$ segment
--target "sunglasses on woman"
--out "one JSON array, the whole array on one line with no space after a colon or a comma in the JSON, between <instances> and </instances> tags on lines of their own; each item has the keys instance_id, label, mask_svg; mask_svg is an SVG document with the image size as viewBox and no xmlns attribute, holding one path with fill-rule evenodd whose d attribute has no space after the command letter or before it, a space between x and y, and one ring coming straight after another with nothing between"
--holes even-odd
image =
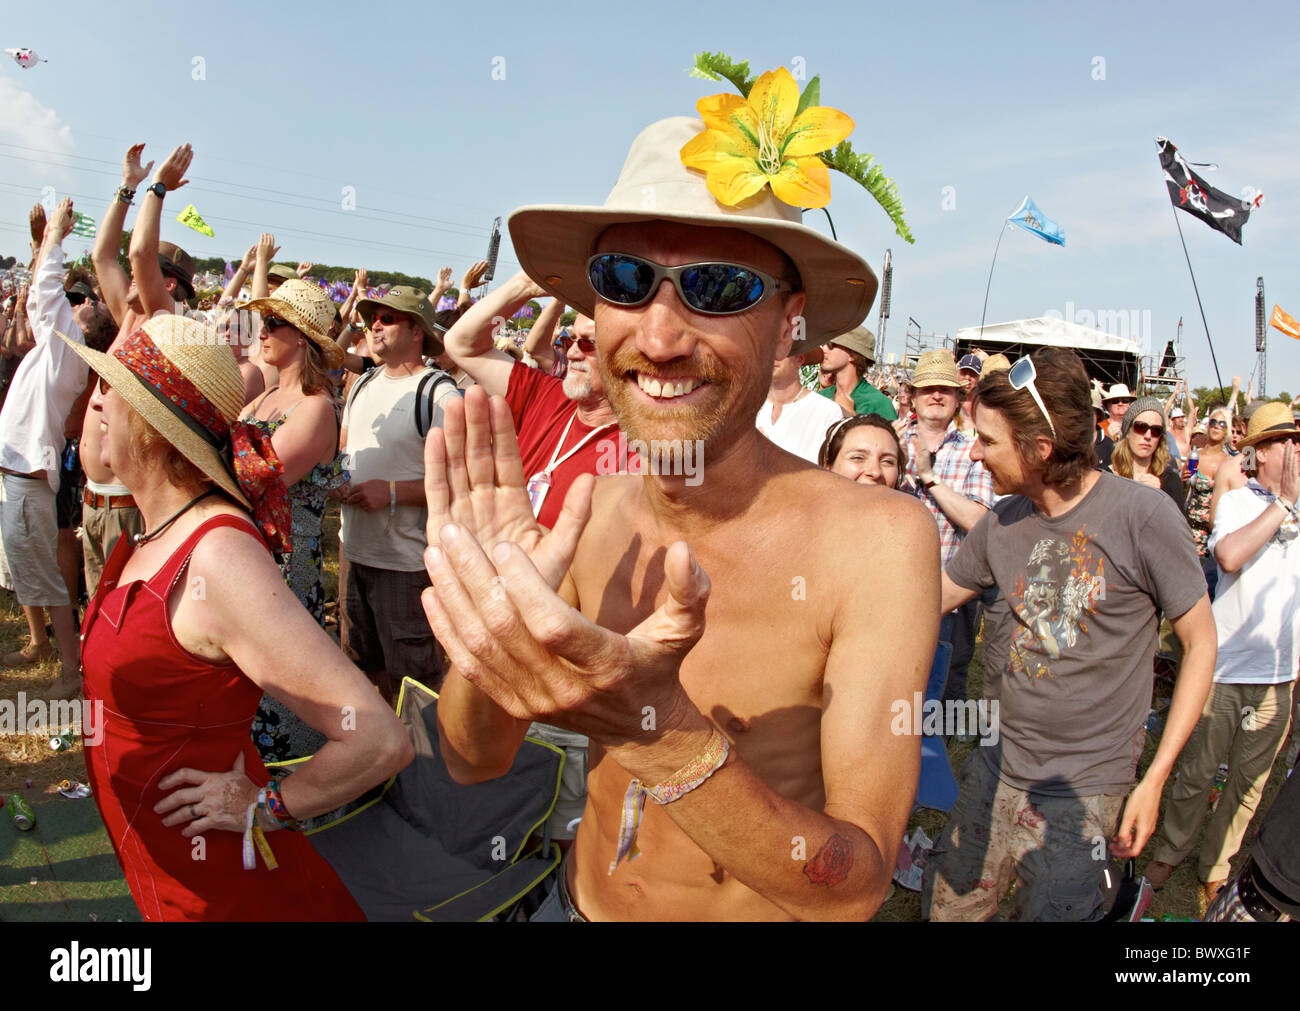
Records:
<instances>
[{"instance_id":1,"label":"sunglasses on woman","mask_svg":"<svg viewBox=\"0 0 1300 1011\"><path fill-rule=\"evenodd\" d=\"M1227 428L1227 422L1220 419L1214 419L1209 421L1207 427L1214 428Z\"/></svg>"},{"instance_id":2,"label":"sunglasses on woman","mask_svg":"<svg viewBox=\"0 0 1300 1011\"><path fill-rule=\"evenodd\" d=\"M291 327L294 325L281 318L271 315L262 315L262 321L263 327L268 333L272 333L283 327Z\"/></svg>"},{"instance_id":3,"label":"sunglasses on woman","mask_svg":"<svg viewBox=\"0 0 1300 1011\"><path fill-rule=\"evenodd\" d=\"M1150 435L1157 440L1163 437L1165 430L1162 425L1148 423L1140 421L1135 421L1130 428L1140 436Z\"/></svg>"},{"instance_id":4,"label":"sunglasses on woman","mask_svg":"<svg viewBox=\"0 0 1300 1011\"><path fill-rule=\"evenodd\" d=\"M587 262L588 279L596 294L607 302L622 306L637 306L651 299L665 278L671 280L681 300L694 311L709 315L728 315L746 311L780 291L794 291L794 286L751 267L724 262L699 262L670 267L639 257L621 253L601 253L591 257Z\"/></svg>"},{"instance_id":5,"label":"sunglasses on woman","mask_svg":"<svg viewBox=\"0 0 1300 1011\"><path fill-rule=\"evenodd\" d=\"M1026 355L1014 363L1008 373L1010 384L1014 391L1028 390L1037 406L1048 424L1054 440L1056 436L1053 422L1035 385L1036 369L1033 360Z\"/></svg>"}]
</instances>

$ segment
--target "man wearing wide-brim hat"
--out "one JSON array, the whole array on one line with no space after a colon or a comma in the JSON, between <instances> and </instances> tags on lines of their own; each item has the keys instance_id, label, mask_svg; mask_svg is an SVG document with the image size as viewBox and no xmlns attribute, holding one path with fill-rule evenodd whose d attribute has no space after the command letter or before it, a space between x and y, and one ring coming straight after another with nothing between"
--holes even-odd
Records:
<instances>
[{"instance_id":1,"label":"man wearing wide-brim hat","mask_svg":"<svg viewBox=\"0 0 1300 1011\"><path fill-rule=\"evenodd\" d=\"M1108 421L1106 427L1106 434L1113 440L1118 440L1122 435L1121 429L1123 418L1131 404L1135 401L1136 397L1124 383L1116 383L1104 392L1101 399L1104 408L1108 414Z\"/></svg>"},{"instance_id":2,"label":"man wearing wide-brim hat","mask_svg":"<svg viewBox=\"0 0 1300 1011\"><path fill-rule=\"evenodd\" d=\"M471 452L459 451L460 407L451 405L445 432L455 466L442 467L441 439L430 440L430 621L455 662L439 703L440 736L452 775L464 783L493 778L509 769L529 719L587 734L593 743L586 812L556 884L536 920L870 918L886 893L919 767L919 739L890 732L890 703L922 690L937 632L937 540L929 517L909 497L847 481L776 448L754 426L778 357L788 354L798 332L819 342L858 327L871 307L876 279L861 257L801 222L800 208L779 199L757 162L737 162L728 186L688 165L722 123L716 110L767 102L784 109L797 88L785 70L760 76L747 99L718 95L699 104L708 124L679 116L642 130L604 207L526 206L509 219L515 251L527 274L596 323L595 344L602 381L624 431L647 446L649 474L574 481L553 534L499 520L528 513L503 403L491 402L495 468L474 465L487 441L489 404L478 386L465 396ZM864 572L909 572L907 590ZM811 532L792 553L790 530Z\"/></svg>"},{"instance_id":3,"label":"man wearing wide-brim hat","mask_svg":"<svg viewBox=\"0 0 1300 1011\"><path fill-rule=\"evenodd\" d=\"M829 379L831 384L818 391L821 395L831 399L843 409L854 414L877 414L890 421L897 421L897 413L890 400L865 378L866 371L875 361L875 338L865 326L861 326L835 337L822 344L823 358L819 368L823 380Z\"/></svg>"},{"instance_id":4,"label":"man wearing wide-brim hat","mask_svg":"<svg viewBox=\"0 0 1300 1011\"><path fill-rule=\"evenodd\" d=\"M901 428L900 439L908 455L906 472L914 479L910 489L924 503L939 528L941 564L946 565L956 554L967 534L995 503L992 477L981 462L970 458L975 436L957 425L964 387L952 354L946 350L924 351L919 358L912 378L914 419ZM965 698L968 665L973 656L980 603L975 599L943 617L939 637L952 645L944 699Z\"/></svg>"},{"instance_id":5,"label":"man wearing wide-brim hat","mask_svg":"<svg viewBox=\"0 0 1300 1011\"><path fill-rule=\"evenodd\" d=\"M1300 434L1287 403L1265 403L1252 414L1242 446L1242 470L1251 477L1245 487L1229 491L1219 500L1209 547L1221 572L1213 607L1219 642L1213 688L1201 719L1183 751L1146 873L1154 885L1161 886L1201 837L1197 870L1204 904L1213 900L1229 878L1231 859L1239 849L1289 727L1300 654L1300 540L1296 508L1300 485ZM1221 760L1230 768L1216 809L1201 835L1207 798ZM1255 890L1266 898L1277 890L1255 882ZM1250 880L1254 872L1248 860L1238 883Z\"/></svg>"},{"instance_id":6,"label":"man wearing wide-brim hat","mask_svg":"<svg viewBox=\"0 0 1300 1011\"><path fill-rule=\"evenodd\" d=\"M421 610L420 595L429 582L422 557L426 542L424 480L424 428L417 423L428 409L428 430L442 426L444 404L457 393L454 381L426 365L426 358L441 353L443 347L434 335L434 309L423 290L398 285L379 298L361 298L356 306L369 332L370 351L378 365L352 386L342 415L341 448L350 458L351 483L341 490L341 551L349 564L340 590L341 644L346 652L386 696L395 694L405 676L435 686L441 678L442 656Z\"/></svg>"}]
</instances>

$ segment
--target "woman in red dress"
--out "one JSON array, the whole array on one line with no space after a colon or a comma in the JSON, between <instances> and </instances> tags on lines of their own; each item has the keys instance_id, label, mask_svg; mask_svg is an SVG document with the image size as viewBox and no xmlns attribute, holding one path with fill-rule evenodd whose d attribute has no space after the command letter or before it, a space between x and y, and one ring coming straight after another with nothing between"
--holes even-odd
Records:
<instances>
[{"instance_id":1,"label":"woman in red dress","mask_svg":"<svg viewBox=\"0 0 1300 1011\"><path fill-rule=\"evenodd\" d=\"M335 873L298 831L296 820L330 811L398 772L412 757L411 744L393 713L288 590L268 549L283 547L290 528L287 496L271 442L238 421L244 389L234 357L195 321L175 316L154 317L108 356L73 345L101 379L90 401L103 429L103 459L130 489L144 517L146 533L117 541L83 625L82 652L86 699L103 706L103 742L86 748L88 778L133 896L145 920L328 920L364 918ZM269 692L328 739L316 756L279 784L270 779L248 734L262 692Z\"/></svg>"}]
</instances>

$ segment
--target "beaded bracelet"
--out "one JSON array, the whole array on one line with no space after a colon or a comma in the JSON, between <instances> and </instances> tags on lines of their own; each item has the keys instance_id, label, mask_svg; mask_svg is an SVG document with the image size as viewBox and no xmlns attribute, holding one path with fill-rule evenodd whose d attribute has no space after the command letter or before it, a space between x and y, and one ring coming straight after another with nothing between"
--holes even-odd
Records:
<instances>
[{"instance_id":1,"label":"beaded bracelet","mask_svg":"<svg viewBox=\"0 0 1300 1011\"><path fill-rule=\"evenodd\" d=\"M301 824L289 814L281 795L279 782L272 779L264 789L259 793L258 806L265 808L281 827L296 831L301 830Z\"/></svg>"}]
</instances>

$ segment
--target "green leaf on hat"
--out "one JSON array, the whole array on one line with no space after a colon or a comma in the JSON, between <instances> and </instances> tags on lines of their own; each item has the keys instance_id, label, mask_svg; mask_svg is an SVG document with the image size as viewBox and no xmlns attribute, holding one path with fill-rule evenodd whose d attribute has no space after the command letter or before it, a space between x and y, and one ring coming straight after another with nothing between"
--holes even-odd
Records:
<instances>
[{"instance_id":1,"label":"green leaf on hat","mask_svg":"<svg viewBox=\"0 0 1300 1011\"><path fill-rule=\"evenodd\" d=\"M814 76L807 83L800 97L796 112L796 117L808 108L820 105L820 81L819 76Z\"/></svg>"},{"instance_id":2,"label":"green leaf on hat","mask_svg":"<svg viewBox=\"0 0 1300 1011\"><path fill-rule=\"evenodd\" d=\"M696 54L694 66L690 70L690 76L717 81L726 80L736 87L742 96L747 98L756 78L751 76L748 61L737 63L725 54L720 52L715 53L707 52Z\"/></svg>"},{"instance_id":3,"label":"green leaf on hat","mask_svg":"<svg viewBox=\"0 0 1300 1011\"><path fill-rule=\"evenodd\" d=\"M860 184L879 202L896 226L896 233L910 244L915 242L903 216L904 211L896 183L885 176L879 165L873 165L874 156L870 154L856 155L848 141L842 141L831 153L824 152L819 156L828 167L839 171Z\"/></svg>"}]
</instances>

